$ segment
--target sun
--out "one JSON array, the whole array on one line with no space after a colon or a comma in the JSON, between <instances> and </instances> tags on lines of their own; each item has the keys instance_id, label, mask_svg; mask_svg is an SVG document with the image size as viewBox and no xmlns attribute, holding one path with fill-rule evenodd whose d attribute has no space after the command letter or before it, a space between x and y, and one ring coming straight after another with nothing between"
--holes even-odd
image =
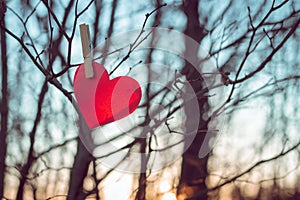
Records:
<instances>
[{"instance_id":1,"label":"sun","mask_svg":"<svg viewBox=\"0 0 300 200\"><path fill-rule=\"evenodd\" d=\"M162 200L176 200L176 195L173 193L167 193L163 195Z\"/></svg>"}]
</instances>

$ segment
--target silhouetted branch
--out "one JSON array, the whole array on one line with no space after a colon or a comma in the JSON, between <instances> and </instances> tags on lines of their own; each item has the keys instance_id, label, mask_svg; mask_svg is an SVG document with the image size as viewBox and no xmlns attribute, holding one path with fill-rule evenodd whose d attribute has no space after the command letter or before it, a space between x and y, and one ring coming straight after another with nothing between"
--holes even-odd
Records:
<instances>
[{"instance_id":1,"label":"silhouetted branch","mask_svg":"<svg viewBox=\"0 0 300 200\"><path fill-rule=\"evenodd\" d=\"M197 199L198 197L202 195L202 193L207 193L205 192L213 191L222 187L230 183L231 183L241 177L247 174L257 167L263 164L273 161L286 155L295 150L300 146L300 142L298 142L298 143L287 150L282 152L279 154L268 159L261 160L257 162L250 167L244 171L233 177L228 180L227 180L221 184L218 185L212 188L207 189L207 191L201 191L196 194L196 195L191 198L185 199L188 200Z\"/></svg>"}]
</instances>

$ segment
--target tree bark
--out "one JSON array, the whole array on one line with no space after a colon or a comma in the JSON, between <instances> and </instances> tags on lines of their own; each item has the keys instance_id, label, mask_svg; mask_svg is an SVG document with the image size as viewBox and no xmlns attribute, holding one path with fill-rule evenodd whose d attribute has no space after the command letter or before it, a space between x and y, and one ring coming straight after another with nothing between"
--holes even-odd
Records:
<instances>
[{"instance_id":1,"label":"tree bark","mask_svg":"<svg viewBox=\"0 0 300 200\"><path fill-rule=\"evenodd\" d=\"M181 73L185 75L187 80L195 92L199 108L200 114L199 112L200 117L198 122L198 132L193 140L192 144L184 143L187 149L183 155L181 174L177 194L178 200L180 200L192 197L198 192L207 189L206 186L205 181L207 174L207 163L208 155L200 159L198 155L201 146L205 138L206 134L203 130L207 130L208 121L204 120L201 116L208 110L208 102L201 91L205 91L205 84L200 73L189 63L187 61ZM187 25L184 33L199 43L199 45L204 36L204 30L199 21L199 16L198 12L199 4L199 0L185 0L183 6L183 10L187 18ZM194 120L194 107L188 102L184 102L185 108L184 106L186 117L186 132L188 133L192 131L189 124ZM199 47L194 49L191 47L187 46L185 54L197 60ZM207 194L204 195L196 199L207 199ZM188 141L187 137L186 141Z\"/></svg>"},{"instance_id":2,"label":"tree bark","mask_svg":"<svg viewBox=\"0 0 300 200\"><path fill-rule=\"evenodd\" d=\"M4 196L5 172L6 168L5 161L6 156L7 148L6 138L8 129L8 106L9 108L8 99L8 81L7 77L8 77L7 55L7 48L5 31L4 29L6 25L5 24L5 20L6 2L4 1L0 1L0 26L1 54L2 76L2 85L1 83L2 89L2 97L0 109L1 113L1 120L0 141L0 198L2 199Z\"/></svg>"}]
</instances>

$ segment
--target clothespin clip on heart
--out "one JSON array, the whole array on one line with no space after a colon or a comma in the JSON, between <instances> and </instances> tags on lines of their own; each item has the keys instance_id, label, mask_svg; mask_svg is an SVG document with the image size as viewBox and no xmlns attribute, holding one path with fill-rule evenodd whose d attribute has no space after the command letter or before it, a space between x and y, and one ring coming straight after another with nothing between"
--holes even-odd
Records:
<instances>
[{"instance_id":1,"label":"clothespin clip on heart","mask_svg":"<svg viewBox=\"0 0 300 200\"><path fill-rule=\"evenodd\" d=\"M94 77L94 73L92 63L91 45L90 36L89 26L86 24L80 24L80 33L82 46L82 50L84 59L84 63L85 77L88 78L92 78Z\"/></svg>"}]
</instances>

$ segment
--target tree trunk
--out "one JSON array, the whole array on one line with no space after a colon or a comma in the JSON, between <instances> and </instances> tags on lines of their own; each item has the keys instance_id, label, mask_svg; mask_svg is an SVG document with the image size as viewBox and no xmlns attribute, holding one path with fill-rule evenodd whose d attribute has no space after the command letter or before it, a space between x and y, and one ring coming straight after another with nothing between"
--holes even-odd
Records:
<instances>
[{"instance_id":1,"label":"tree trunk","mask_svg":"<svg viewBox=\"0 0 300 200\"><path fill-rule=\"evenodd\" d=\"M4 27L5 29L5 20L6 2L4 1L0 1L0 26L1 54L2 76L2 97L0 109L1 115L1 120L0 141L0 198L2 199L4 196L5 171L6 167L5 162L7 147L6 139L8 127L8 81L7 77L8 77L7 55L6 37Z\"/></svg>"},{"instance_id":2,"label":"tree trunk","mask_svg":"<svg viewBox=\"0 0 300 200\"><path fill-rule=\"evenodd\" d=\"M205 181L207 174L207 163L208 155L200 159L198 155L201 146L205 138L206 134L203 130L207 130L208 121L207 121L202 118L203 114L207 111L208 107L208 103L207 98L204 98L204 93L200 91L205 91L205 84L200 73L189 63L187 61L181 73L185 75L189 83L195 92L199 108L200 113L199 114L200 116L198 124L198 132L195 137L191 144L187 147L188 144L186 142L185 145L188 149L186 151L183 155L181 174L177 194L179 200L188 198L193 197L195 193L208 189L206 187ZM189 1L184 1L183 10L187 17L187 24L185 34L193 39L199 43L199 45L204 36L203 28L199 22L199 13L198 15L199 1L197 0L187 0ZM188 102L184 102L185 108L184 106L186 117L186 132L188 133L192 131L189 124L194 120L194 107ZM194 49L191 47L187 46L185 54L193 58L197 59L197 56L199 48L198 47ZM204 195L196 199L207 199L207 194Z\"/></svg>"},{"instance_id":3,"label":"tree trunk","mask_svg":"<svg viewBox=\"0 0 300 200\"><path fill-rule=\"evenodd\" d=\"M86 198L86 194L83 191L83 185L84 179L87 175L89 166L91 162L94 158L93 157L86 148L84 144L79 137L78 142L77 151L71 173L70 178L69 184L69 188L67 200L83 200ZM90 131L85 122L82 116L80 116L79 134L83 134L84 138L90 136Z\"/></svg>"}]
</instances>

